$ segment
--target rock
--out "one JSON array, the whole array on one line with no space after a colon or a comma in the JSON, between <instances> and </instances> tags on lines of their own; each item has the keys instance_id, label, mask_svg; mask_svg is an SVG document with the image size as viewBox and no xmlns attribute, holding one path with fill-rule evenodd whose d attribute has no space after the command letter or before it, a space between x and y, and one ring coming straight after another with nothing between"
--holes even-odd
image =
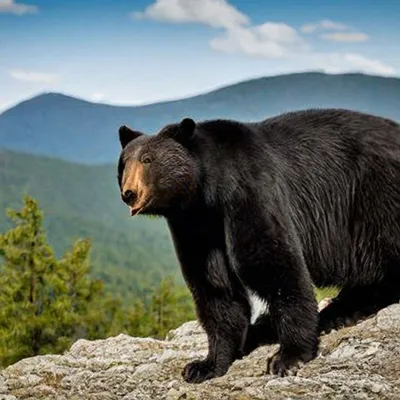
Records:
<instances>
[{"instance_id":1,"label":"rock","mask_svg":"<svg viewBox=\"0 0 400 400\"><path fill-rule=\"evenodd\" d=\"M395 304L381 311L375 316L353 327L345 328L321 337L321 350L319 356L299 370L297 376L281 378L265 375L266 359L278 346L264 346L241 360L236 361L226 375L198 385L186 384L181 377L181 371L186 362L206 356L207 342L205 334L196 322L189 322L168 333L166 340L135 338L123 335L103 340L92 341L78 340L66 354L41 356L25 359L9 367L0 373L0 400L118 400L263 400L325 400L336 399L341 400L400 399L400 304Z\"/></svg>"},{"instance_id":2,"label":"rock","mask_svg":"<svg viewBox=\"0 0 400 400\"><path fill-rule=\"evenodd\" d=\"M320 311L326 307L331 303L333 299L331 298L324 298L326 299L322 299L318 304L318 311Z\"/></svg>"},{"instance_id":3,"label":"rock","mask_svg":"<svg viewBox=\"0 0 400 400\"><path fill-rule=\"evenodd\" d=\"M395 311L399 305L395 304L385 309L381 310L378 315L377 320L377 326L382 330L386 330L392 332L398 332L400 335L400 313Z\"/></svg>"}]
</instances>

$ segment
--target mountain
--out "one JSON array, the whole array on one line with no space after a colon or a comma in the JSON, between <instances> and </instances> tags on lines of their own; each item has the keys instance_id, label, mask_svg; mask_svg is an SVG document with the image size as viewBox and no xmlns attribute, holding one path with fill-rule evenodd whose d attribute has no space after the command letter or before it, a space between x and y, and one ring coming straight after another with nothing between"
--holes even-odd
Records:
<instances>
[{"instance_id":1,"label":"mountain","mask_svg":"<svg viewBox=\"0 0 400 400\"><path fill-rule=\"evenodd\" d=\"M127 124L147 133L153 133L165 124L177 121L186 116L198 119L205 119L221 117L245 120L257 120L286 111L314 107L336 107L354 109L400 120L400 79L370 76L361 74L328 75L321 73L300 73L255 79L218 89L209 93L181 100L164 102L143 106L125 107L96 104L55 93L44 94L23 102L0 115L0 148L51 156L86 164L114 163L119 153L119 147L116 131L121 124Z\"/></svg>"},{"instance_id":2,"label":"mountain","mask_svg":"<svg viewBox=\"0 0 400 400\"><path fill-rule=\"evenodd\" d=\"M73 239L89 237L93 245L91 257L94 269L92 274L105 280L109 289L126 297L132 294L142 294L163 276L169 274L180 278L180 274L170 238L165 222L160 219L151 219L143 217L131 218L128 209L120 200L116 177L116 171L114 165L98 166L82 165L51 158L0 150L0 232L4 232L10 225L6 215L6 208L21 208L23 194L28 194L38 199L40 207L44 210L45 225L50 243L59 255L67 248L71 246Z\"/></svg>"}]
</instances>

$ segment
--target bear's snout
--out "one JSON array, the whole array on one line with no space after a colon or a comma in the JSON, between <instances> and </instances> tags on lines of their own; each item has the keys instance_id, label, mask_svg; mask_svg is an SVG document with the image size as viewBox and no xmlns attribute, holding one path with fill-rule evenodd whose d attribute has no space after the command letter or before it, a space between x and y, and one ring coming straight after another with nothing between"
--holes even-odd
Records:
<instances>
[{"instance_id":1,"label":"bear's snout","mask_svg":"<svg viewBox=\"0 0 400 400\"><path fill-rule=\"evenodd\" d=\"M132 205L135 201L137 197L137 195L131 190L126 190L126 191L122 193L122 200L128 205Z\"/></svg>"}]
</instances>

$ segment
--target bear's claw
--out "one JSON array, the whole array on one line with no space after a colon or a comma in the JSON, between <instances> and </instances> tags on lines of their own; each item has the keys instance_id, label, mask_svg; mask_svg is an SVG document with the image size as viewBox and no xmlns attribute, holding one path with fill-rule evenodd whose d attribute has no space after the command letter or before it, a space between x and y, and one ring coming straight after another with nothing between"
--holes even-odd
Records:
<instances>
[{"instance_id":1,"label":"bear's claw","mask_svg":"<svg viewBox=\"0 0 400 400\"><path fill-rule=\"evenodd\" d=\"M305 363L309 361L313 357L295 357L287 356L279 350L267 359L267 366L266 373L269 374L276 375L280 377L289 376L295 376L299 370L303 367Z\"/></svg>"},{"instance_id":2,"label":"bear's claw","mask_svg":"<svg viewBox=\"0 0 400 400\"><path fill-rule=\"evenodd\" d=\"M211 363L207 360L198 360L187 364L182 371L182 375L185 381L189 383L200 383L218 376L215 371L215 369Z\"/></svg>"}]
</instances>

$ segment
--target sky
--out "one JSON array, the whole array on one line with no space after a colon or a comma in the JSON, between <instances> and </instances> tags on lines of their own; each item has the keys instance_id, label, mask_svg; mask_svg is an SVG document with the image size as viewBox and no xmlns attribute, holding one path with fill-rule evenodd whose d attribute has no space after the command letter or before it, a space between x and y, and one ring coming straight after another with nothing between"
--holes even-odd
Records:
<instances>
[{"instance_id":1,"label":"sky","mask_svg":"<svg viewBox=\"0 0 400 400\"><path fill-rule=\"evenodd\" d=\"M23 100L44 92L58 92L96 102L133 105L186 97L250 78L305 71L323 71L328 73L359 72L387 76L400 76L400 0L394 0L200 0L0 0L0 112Z\"/></svg>"}]
</instances>

